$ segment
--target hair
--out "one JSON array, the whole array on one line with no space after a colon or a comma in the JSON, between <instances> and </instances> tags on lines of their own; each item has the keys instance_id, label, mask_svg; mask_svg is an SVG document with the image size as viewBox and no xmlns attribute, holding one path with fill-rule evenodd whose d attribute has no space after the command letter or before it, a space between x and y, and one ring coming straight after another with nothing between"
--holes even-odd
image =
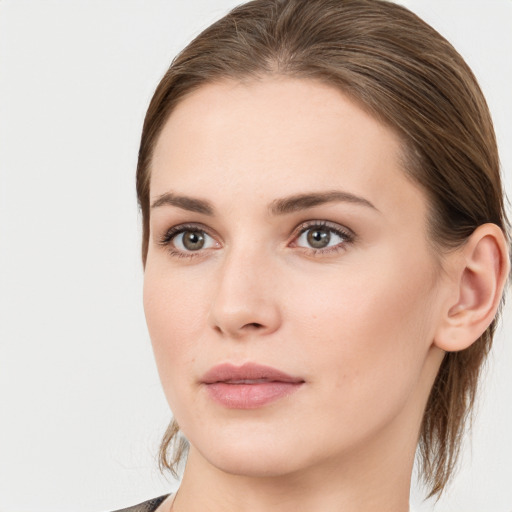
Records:
<instances>
[{"instance_id":1,"label":"hair","mask_svg":"<svg viewBox=\"0 0 512 512\"><path fill-rule=\"evenodd\" d=\"M494 129L486 102L471 69L447 40L405 7L383 0L254 0L237 7L197 36L174 60L155 91L144 121L139 153L136 182L143 226L142 259L145 266L149 237L151 156L163 127L176 105L202 85L228 79L239 81L279 76L317 80L337 88L400 135L403 144L405 171L426 193L429 206L429 238L439 252L460 247L480 224L495 223L507 236L508 230ZM430 492L429 496L440 495L454 472L466 423L472 413L480 372L491 347L497 316L480 338L466 350L446 353L429 396L420 429L418 450L422 477ZM179 425L173 420L163 438L160 451L160 465L176 474L179 462L186 450L186 442L179 434Z\"/></svg>"}]
</instances>

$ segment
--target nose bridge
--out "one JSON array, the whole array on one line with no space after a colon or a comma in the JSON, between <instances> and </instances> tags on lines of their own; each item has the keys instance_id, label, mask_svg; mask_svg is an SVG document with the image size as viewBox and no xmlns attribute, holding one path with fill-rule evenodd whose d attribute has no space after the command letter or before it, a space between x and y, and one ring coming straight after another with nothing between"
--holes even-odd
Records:
<instances>
[{"instance_id":1,"label":"nose bridge","mask_svg":"<svg viewBox=\"0 0 512 512\"><path fill-rule=\"evenodd\" d=\"M217 289L213 298L210 313L210 321L213 328L227 336L240 337L250 333L268 334L275 331L279 327L280 321L280 312L274 285L276 269L274 260L265 248L253 243L244 243L240 242L227 249L223 263L219 270Z\"/></svg>"}]
</instances>

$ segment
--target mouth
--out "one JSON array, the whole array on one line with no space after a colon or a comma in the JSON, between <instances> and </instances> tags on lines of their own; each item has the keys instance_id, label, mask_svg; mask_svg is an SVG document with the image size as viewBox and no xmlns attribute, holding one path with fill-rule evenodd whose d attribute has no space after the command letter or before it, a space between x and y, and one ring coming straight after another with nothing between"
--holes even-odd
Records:
<instances>
[{"instance_id":1,"label":"mouth","mask_svg":"<svg viewBox=\"0 0 512 512\"><path fill-rule=\"evenodd\" d=\"M231 409L256 409L289 395L300 388L306 382L302 378L293 376L271 367L252 363L247 363L241 366L237 366L230 364L221 364L210 369L203 377L201 382L206 388L210 397L217 403Z\"/></svg>"}]
</instances>

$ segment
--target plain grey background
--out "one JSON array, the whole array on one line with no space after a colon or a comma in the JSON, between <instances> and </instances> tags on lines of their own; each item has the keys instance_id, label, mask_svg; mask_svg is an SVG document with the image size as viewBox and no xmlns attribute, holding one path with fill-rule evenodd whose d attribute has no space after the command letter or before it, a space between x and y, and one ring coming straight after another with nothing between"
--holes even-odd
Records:
<instances>
[{"instance_id":1,"label":"plain grey background","mask_svg":"<svg viewBox=\"0 0 512 512\"><path fill-rule=\"evenodd\" d=\"M141 294L140 229L133 181L142 120L153 90L175 54L202 29L240 2L235 0L0 0L0 512L98 512L120 508L175 489L177 484L158 475L156 457L159 441L170 416L160 387L145 326ZM447 495L435 505L421 502L422 490L414 487L411 499L416 512L512 512L512 317L509 305L491 357L472 442L465 445L462 467ZM447 37L465 57L480 81L494 117L509 196L512 183L512 0L406 0L402 1Z\"/></svg>"}]
</instances>

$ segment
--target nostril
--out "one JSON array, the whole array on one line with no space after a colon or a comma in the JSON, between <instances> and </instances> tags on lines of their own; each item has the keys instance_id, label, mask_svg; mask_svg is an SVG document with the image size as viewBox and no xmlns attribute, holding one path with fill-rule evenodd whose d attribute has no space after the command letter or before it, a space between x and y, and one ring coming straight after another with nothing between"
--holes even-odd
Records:
<instances>
[{"instance_id":1,"label":"nostril","mask_svg":"<svg viewBox=\"0 0 512 512\"><path fill-rule=\"evenodd\" d=\"M248 330L260 330L264 328L264 325L260 323L254 322L250 323L248 323L244 325L240 328L241 331ZM214 328L217 332L222 334L224 332L221 326L216 325Z\"/></svg>"},{"instance_id":2,"label":"nostril","mask_svg":"<svg viewBox=\"0 0 512 512\"><path fill-rule=\"evenodd\" d=\"M253 322L254 323L249 323L244 326L245 327L251 329L259 329L263 327L263 325L259 323Z\"/></svg>"}]
</instances>

